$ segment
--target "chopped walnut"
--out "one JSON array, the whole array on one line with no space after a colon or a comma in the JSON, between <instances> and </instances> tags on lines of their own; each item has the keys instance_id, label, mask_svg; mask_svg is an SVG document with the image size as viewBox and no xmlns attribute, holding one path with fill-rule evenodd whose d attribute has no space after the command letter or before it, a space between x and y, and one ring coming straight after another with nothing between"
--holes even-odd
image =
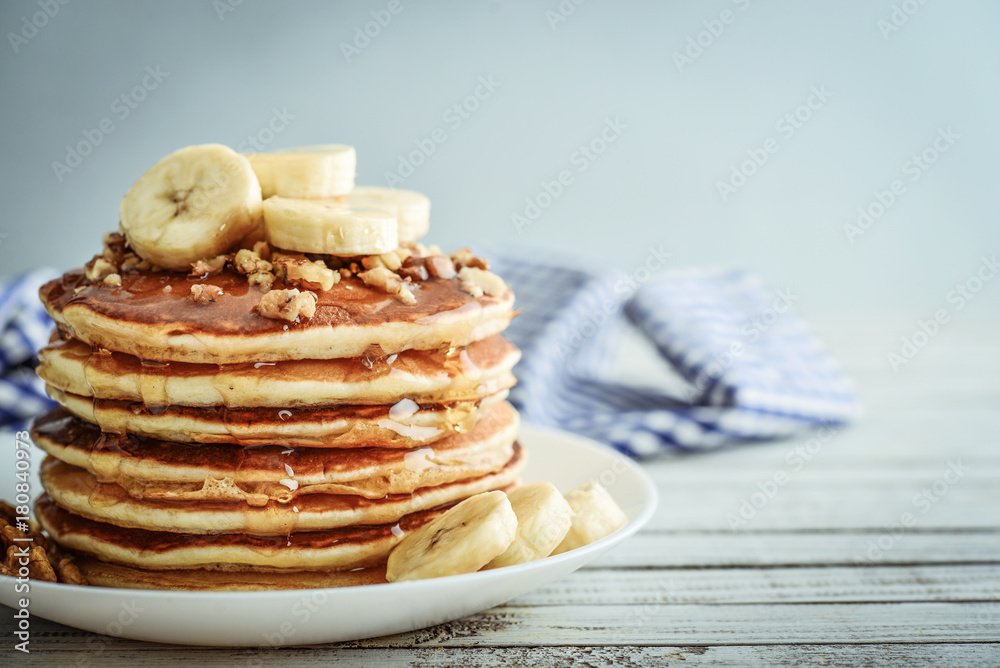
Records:
<instances>
[{"instance_id":1,"label":"chopped walnut","mask_svg":"<svg viewBox=\"0 0 1000 668\"><path fill-rule=\"evenodd\" d=\"M427 271L430 275L438 278L447 279L454 278L456 274L456 270L453 260L446 256L439 255L428 258L425 263Z\"/></svg>"},{"instance_id":2,"label":"chopped walnut","mask_svg":"<svg viewBox=\"0 0 1000 668\"><path fill-rule=\"evenodd\" d=\"M0 501L0 574L15 577L22 576L21 568L25 566L29 578L42 581L86 585L87 582L71 559L61 554L56 546L45 537L39 525L32 520L19 520L15 507Z\"/></svg>"},{"instance_id":3,"label":"chopped walnut","mask_svg":"<svg viewBox=\"0 0 1000 668\"><path fill-rule=\"evenodd\" d=\"M153 267L150 262L141 258L134 253L129 252L125 254L120 266L120 271L125 271L132 270L147 271Z\"/></svg>"},{"instance_id":4,"label":"chopped walnut","mask_svg":"<svg viewBox=\"0 0 1000 668\"><path fill-rule=\"evenodd\" d=\"M105 285L116 287L121 287L122 283L120 274L116 273L113 273L106 276L103 281Z\"/></svg>"},{"instance_id":5,"label":"chopped walnut","mask_svg":"<svg viewBox=\"0 0 1000 668\"><path fill-rule=\"evenodd\" d=\"M191 292L188 298L196 303L205 304L212 302L223 294L223 290L217 286L205 284L196 284L191 286Z\"/></svg>"},{"instance_id":6,"label":"chopped walnut","mask_svg":"<svg viewBox=\"0 0 1000 668\"><path fill-rule=\"evenodd\" d=\"M260 255L254 251L245 249L241 249L237 253L234 260L234 267L241 273L246 274L250 274L262 271L271 271L273 267L271 263L262 259Z\"/></svg>"},{"instance_id":7,"label":"chopped walnut","mask_svg":"<svg viewBox=\"0 0 1000 668\"><path fill-rule=\"evenodd\" d=\"M86 278L95 283L102 280L109 275L117 272L117 267L102 257L97 257L93 262L86 270Z\"/></svg>"},{"instance_id":8,"label":"chopped walnut","mask_svg":"<svg viewBox=\"0 0 1000 668\"><path fill-rule=\"evenodd\" d=\"M414 264L409 266L403 266L397 273L405 279L419 282L428 280L428 271L424 264Z\"/></svg>"},{"instance_id":9,"label":"chopped walnut","mask_svg":"<svg viewBox=\"0 0 1000 668\"><path fill-rule=\"evenodd\" d=\"M220 273L224 268L227 262L232 259L231 256L223 255L219 255L212 258L199 260L192 264L191 276L202 276Z\"/></svg>"},{"instance_id":10,"label":"chopped walnut","mask_svg":"<svg viewBox=\"0 0 1000 668\"><path fill-rule=\"evenodd\" d=\"M122 233L112 232L104 235L103 242L104 246L102 254L102 257L113 264L120 264L126 254L127 241Z\"/></svg>"},{"instance_id":11,"label":"chopped walnut","mask_svg":"<svg viewBox=\"0 0 1000 668\"><path fill-rule=\"evenodd\" d=\"M403 263L410 255L409 251L402 249L397 249L380 255L367 256L362 259L362 263L365 268L370 270L376 267L384 267L394 272L400 269Z\"/></svg>"},{"instance_id":12,"label":"chopped walnut","mask_svg":"<svg viewBox=\"0 0 1000 668\"><path fill-rule=\"evenodd\" d=\"M271 272L265 271L257 272L248 275L248 281L251 286L257 286L263 289L265 292L271 289L275 279L275 275Z\"/></svg>"},{"instance_id":13,"label":"chopped walnut","mask_svg":"<svg viewBox=\"0 0 1000 668\"><path fill-rule=\"evenodd\" d=\"M341 274L328 268L324 262L320 260L313 261L301 256L290 256L279 256L273 263L277 275L282 276L286 283L303 287L312 290L329 290L341 280Z\"/></svg>"},{"instance_id":14,"label":"chopped walnut","mask_svg":"<svg viewBox=\"0 0 1000 668\"><path fill-rule=\"evenodd\" d=\"M376 267L367 271L359 273L358 275L366 285L380 288L407 304L416 304L416 299L409 287L405 285L399 276L384 267Z\"/></svg>"},{"instance_id":15,"label":"chopped walnut","mask_svg":"<svg viewBox=\"0 0 1000 668\"><path fill-rule=\"evenodd\" d=\"M362 258L361 263L366 270L369 270L380 267L388 269L390 271L394 271L387 263L382 260L381 256L377 255L370 256L366 256Z\"/></svg>"},{"instance_id":16,"label":"chopped walnut","mask_svg":"<svg viewBox=\"0 0 1000 668\"><path fill-rule=\"evenodd\" d=\"M308 319L314 316L318 299L314 292L301 292L297 289L287 289L285 290L271 290L262 296L257 308L258 313L264 317L275 319L282 319L290 321L295 321L300 317Z\"/></svg>"},{"instance_id":17,"label":"chopped walnut","mask_svg":"<svg viewBox=\"0 0 1000 668\"><path fill-rule=\"evenodd\" d=\"M342 278L346 279L351 278L352 274L351 270L348 268L340 268L339 272Z\"/></svg>"},{"instance_id":18,"label":"chopped walnut","mask_svg":"<svg viewBox=\"0 0 1000 668\"><path fill-rule=\"evenodd\" d=\"M312 259L322 259L326 266L332 270L337 271L348 266L349 262L340 257L331 255L324 255L320 257L312 257Z\"/></svg>"},{"instance_id":19,"label":"chopped walnut","mask_svg":"<svg viewBox=\"0 0 1000 668\"><path fill-rule=\"evenodd\" d=\"M62 556L58 550L49 550L48 557L50 562L54 564L56 573L59 581L66 584L81 585L86 586L88 582L72 558L67 556Z\"/></svg>"},{"instance_id":20,"label":"chopped walnut","mask_svg":"<svg viewBox=\"0 0 1000 668\"><path fill-rule=\"evenodd\" d=\"M461 269L458 274L461 281L461 285L462 289L478 298L484 295L497 296L504 294L507 288L503 280L497 275L485 270L466 266Z\"/></svg>"},{"instance_id":21,"label":"chopped walnut","mask_svg":"<svg viewBox=\"0 0 1000 668\"><path fill-rule=\"evenodd\" d=\"M127 242L125 236L119 232L109 232L104 235L103 240L105 248L124 247Z\"/></svg>"},{"instance_id":22,"label":"chopped walnut","mask_svg":"<svg viewBox=\"0 0 1000 668\"><path fill-rule=\"evenodd\" d=\"M450 256L455 265L462 267L471 267L484 270L489 270L489 264L487 260L475 256L469 248L461 248Z\"/></svg>"}]
</instances>

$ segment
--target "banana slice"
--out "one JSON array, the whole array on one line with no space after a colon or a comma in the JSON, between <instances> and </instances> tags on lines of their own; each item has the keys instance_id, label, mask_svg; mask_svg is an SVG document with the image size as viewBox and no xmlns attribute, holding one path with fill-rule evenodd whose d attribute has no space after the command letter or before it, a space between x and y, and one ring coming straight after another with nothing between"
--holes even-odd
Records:
<instances>
[{"instance_id":1,"label":"banana slice","mask_svg":"<svg viewBox=\"0 0 1000 668\"><path fill-rule=\"evenodd\" d=\"M518 487L507 495L517 518L518 525L515 539L505 551L487 564L485 568L489 569L529 562L549 556L564 539L571 527L574 510L551 482L540 481L529 485Z\"/></svg>"},{"instance_id":2,"label":"banana slice","mask_svg":"<svg viewBox=\"0 0 1000 668\"><path fill-rule=\"evenodd\" d=\"M465 500L403 539L388 556L386 579L391 582L423 579L475 572L506 549L516 537L517 518L505 493L500 490L476 495Z\"/></svg>"},{"instance_id":3,"label":"banana slice","mask_svg":"<svg viewBox=\"0 0 1000 668\"><path fill-rule=\"evenodd\" d=\"M552 554L559 554L594 542L611 534L628 524L628 518L603 486L596 482L591 482L566 493L565 498L575 513L570 530L563 541L555 549Z\"/></svg>"},{"instance_id":4,"label":"banana slice","mask_svg":"<svg viewBox=\"0 0 1000 668\"><path fill-rule=\"evenodd\" d=\"M277 196L311 199L329 198L348 194L353 189L356 166L356 153L354 147L343 145L319 145L274 152L246 154L260 182L263 198Z\"/></svg>"},{"instance_id":5,"label":"banana slice","mask_svg":"<svg viewBox=\"0 0 1000 668\"><path fill-rule=\"evenodd\" d=\"M387 207L396 211L398 223L398 234L400 242L414 242L425 235L429 228L430 200L424 195L414 191L393 189L382 187L357 187L345 198L348 204L361 207Z\"/></svg>"},{"instance_id":6,"label":"banana slice","mask_svg":"<svg viewBox=\"0 0 1000 668\"><path fill-rule=\"evenodd\" d=\"M190 270L192 262L224 253L241 240L258 231L261 224L261 188L246 158L227 147L216 144L190 146L176 151L161 160L136 181L120 203L120 226L133 250L142 258L162 268L176 270Z\"/></svg>"},{"instance_id":7,"label":"banana slice","mask_svg":"<svg viewBox=\"0 0 1000 668\"><path fill-rule=\"evenodd\" d=\"M344 256L384 254L398 247L397 223L394 211L386 208L359 208L329 200L294 199L276 196L263 201L263 212L266 240L274 247L306 253L320 253Z\"/></svg>"}]
</instances>

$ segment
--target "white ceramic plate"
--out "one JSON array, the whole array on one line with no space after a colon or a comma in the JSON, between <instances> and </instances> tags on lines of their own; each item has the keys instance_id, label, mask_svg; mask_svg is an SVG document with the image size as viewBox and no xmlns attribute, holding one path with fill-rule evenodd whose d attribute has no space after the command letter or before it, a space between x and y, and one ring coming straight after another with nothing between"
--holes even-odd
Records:
<instances>
[{"instance_id":1,"label":"white ceramic plate","mask_svg":"<svg viewBox=\"0 0 1000 668\"><path fill-rule=\"evenodd\" d=\"M132 639L175 644L252 647L313 644L373 637L413 630L449 621L488 609L574 571L635 533L653 514L658 498L651 480L634 462L605 446L569 433L525 425L520 436L530 455L524 481L550 480L563 492L591 480L599 480L627 513L631 522L615 534L582 548L530 563L483 572L420 581L340 588L259 592L180 592L84 587L47 583L31 583L29 614L88 631ZM0 576L0 603L12 607L26 594L14 592L14 579Z\"/></svg>"}]
</instances>

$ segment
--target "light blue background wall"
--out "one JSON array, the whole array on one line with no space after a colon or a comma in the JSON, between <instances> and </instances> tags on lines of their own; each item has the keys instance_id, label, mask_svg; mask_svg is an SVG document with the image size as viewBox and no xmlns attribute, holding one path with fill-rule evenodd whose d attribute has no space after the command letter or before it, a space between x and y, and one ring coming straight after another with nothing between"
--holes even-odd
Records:
<instances>
[{"instance_id":1,"label":"light blue background wall","mask_svg":"<svg viewBox=\"0 0 1000 668\"><path fill-rule=\"evenodd\" d=\"M134 180L163 155L186 144L216 142L237 146L269 125L276 110L293 116L266 148L329 142L351 143L359 149L358 182L380 184L419 140L441 127L447 138L401 186L421 190L433 199L432 239L447 247L500 241L599 253L609 263L633 270L659 245L672 253L671 266L744 265L801 294L804 311L816 313L896 313L915 320L947 305L947 292L979 271L981 256L999 252L997 158L1000 153L1000 6L993 2L840 1L586 2L553 28L546 11L558 11L559 2L401 2L402 10L349 62L342 49L389 0L359 3L245 1L220 16L221 2L70 2L15 51L10 39L40 9L38 0L0 4L2 100L0 191L4 205L0 249L5 273L43 264L65 267L82 263L99 247L101 232L116 227L118 201ZM532 224L518 233L510 217L564 168L574 180ZM849 243L844 228L897 178L906 189L869 230ZM770 138L777 149L742 187L723 202L716 184ZM114 127L60 183L51 166L106 118ZM930 146L941 127L960 136L917 181L904 173L906 160ZM609 118L627 126L603 154L579 172L578 147L598 136ZM813 86L832 94L792 136L775 123L806 101ZM673 57L725 10L730 21L691 62L679 68ZM1000 314L1000 278L985 285L961 317L985 317ZM460 125L447 110L475 91L481 76L500 83ZM129 111L117 99L142 83L148 67L169 73ZM915 12L900 29L884 36L878 21L891 21L895 6Z\"/></svg>"}]
</instances>

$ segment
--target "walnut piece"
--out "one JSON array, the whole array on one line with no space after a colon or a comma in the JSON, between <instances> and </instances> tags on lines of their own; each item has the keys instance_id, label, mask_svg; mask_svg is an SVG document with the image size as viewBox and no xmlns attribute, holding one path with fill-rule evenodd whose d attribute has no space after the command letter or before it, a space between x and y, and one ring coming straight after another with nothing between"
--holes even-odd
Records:
<instances>
[{"instance_id":1,"label":"walnut piece","mask_svg":"<svg viewBox=\"0 0 1000 668\"><path fill-rule=\"evenodd\" d=\"M271 263L262 259L258 253L252 250L242 249L237 252L234 261L234 267L241 273L246 274L250 274L263 271L271 271L273 267Z\"/></svg>"},{"instance_id":2,"label":"walnut piece","mask_svg":"<svg viewBox=\"0 0 1000 668\"><path fill-rule=\"evenodd\" d=\"M375 267L369 270L359 273L358 275L366 285L383 289L386 292L394 296L404 303L412 305L416 303L416 299L409 287L405 285L400 277L385 267Z\"/></svg>"},{"instance_id":3,"label":"walnut piece","mask_svg":"<svg viewBox=\"0 0 1000 668\"><path fill-rule=\"evenodd\" d=\"M403 278L418 282L426 281L429 276L427 269L424 264L413 264L409 266L403 266L397 273Z\"/></svg>"},{"instance_id":4,"label":"walnut piece","mask_svg":"<svg viewBox=\"0 0 1000 668\"><path fill-rule=\"evenodd\" d=\"M456 266L465 267L465 266L485 270L489 270L489 264L487 260L475 256L469 248L463 248L450 255Z\"/></svg>"},{"instance_id":5,"label":"walnut piece","mask_svg":"<svg viewBox=\"0 0 1000 668\"><path fill-rule=\"evenodd\" d=\"M497 275L482 269L466 266L461 269L458 274L461 281L461 285L462 289L478 298L484 295L497 296L504 294L507 288L503 280Z\"/></svg>"},{"instance_id":6,"label":"walnut piece","mask_svg":"<svg viewBox=\"0 0 1000 668\"><path fill-rule=\"evenodd\" d=\"M127 244L125 237L121 233L115 232L104 234L102 257L113 264L120 264L127 254L126 248Z\"/></svg>"},{"instance_id":7,"label":"walnut piece","mask_svg":"<svg viewBox=\"0 0 1000 668\"><path fill-rule=\"evenodd\" d=\"M120 266L120 271L136 270L143 271L149 271L153 266L148 261L141 258L134 253L129 252L125 254Z\"/></svg>"},{"instance_id":8,"label":"walnut piece","mask_svg":"<svg viewBox=\"0 0 1000 668\"><path fill-rule=\"evenodd\" d=\"M275 275L271 272L267 271L260 271L248 275L248 281L251 286L258 286L266 292L270 290L275 279Z\"/></svg>"},{"instance_id":9,"label":"walnut piece","mask_svg":"<svg viewBox=\"0 0 1000 668\"><path fill-rule=\"evenodd\" d=\"M447 256L438 255L427 258L425 263L428 273L432 276L443 279L449 279L455 277L456 273L456 269L453 261Z\"/></svg>"},{"instance_id":10,"label":"walnut piece","mask_svg":"<svg viewBox=\"0 0 1000 668\"><path fill-rule=\"evenodd\" d=\"M85 585L87 582L71 559L61 554L55 544L51 544L42 532L40 526L32 520L19 519L15 507L0 501L0 574L19 578L21 567L26 568L29 579Z\"/></svg>"},{"instance_id":11,"label":"walnut piece","mask_svg":"<svg viewBox=\"0 0 1000 668\"><path fill-rule=\"evenodd\" d=\"M378 267L384 267L394 272L400 269L403 263L410 255L410 251L404 249L399 248L380 255L367 256L362 259L362 265L368 270Z\"/></svg>"},{"instance_id":12,"label":"walnut piece","mask_svg":"<svg viewBox=\"0 0 1000 668\"><path fill-rule=\"evenodd\" d=\"M191 286L191 292L188 298L199 304L205 304L212 302L223 294L223 290L217 286L205 284L196 284Z\"/></svg>"},{"instance_id":13,"label":"walnut piece","mask_svg":"<svg viewBox=\"0 0 1000 668\"><path fill-rule=\"evenodd\" d=\"M120 274L116 273L112 273L105 276L103 281L105 285L116 287L121 287L122 283Z\"/></svg>"},{"instance_id":14,"label":"walnut piece","mask_svg":"<svg viewBox=\"0 0 1000 668\"><path fill-rule=\"evenodd\" d=\"M97 257L93 262L86 270L86 278L90 281L94 283L101 281L109 275L117 272L117 267L102 257Z\"/></svg>"},{"instance_id":15,"label":"walnut piece","mask_svg":"<svg viewBox=\"0 0 1000 668\"><path fill-rule=\"evenodd\" d=\"M297 285L310 290L329 290L341 280L341 274L328 268L322 260L313 261L301 256L288 256L278 256L273 263L277 275L282 276L286 283Z\"/></svg>"},{"instance_id":16,"label":"walnut piece","mask_svg":"<svg viewBox=\"0 0 1000 668\"><path fill-rule=\"evenodd\" d=\"M199 260L192 264L191 276L202 276L220 273L224 268L227 262L232 259L231 256L223 255L219 255L212 258Z\"/></svg>"},{"instance_id":17,"label":"walnut piece","mask_svg":"<svg viewBox=\"0 0 1000 668\"><path fill-rule=\"evenodd\" d=\"M259 314L268 318L295 321L299 318L310 319L315 313L318 297L312 292L301 292L297 289L288 289L284 290L271 290L262 296L257 308Z\"/></svg>"}]
</instances>

